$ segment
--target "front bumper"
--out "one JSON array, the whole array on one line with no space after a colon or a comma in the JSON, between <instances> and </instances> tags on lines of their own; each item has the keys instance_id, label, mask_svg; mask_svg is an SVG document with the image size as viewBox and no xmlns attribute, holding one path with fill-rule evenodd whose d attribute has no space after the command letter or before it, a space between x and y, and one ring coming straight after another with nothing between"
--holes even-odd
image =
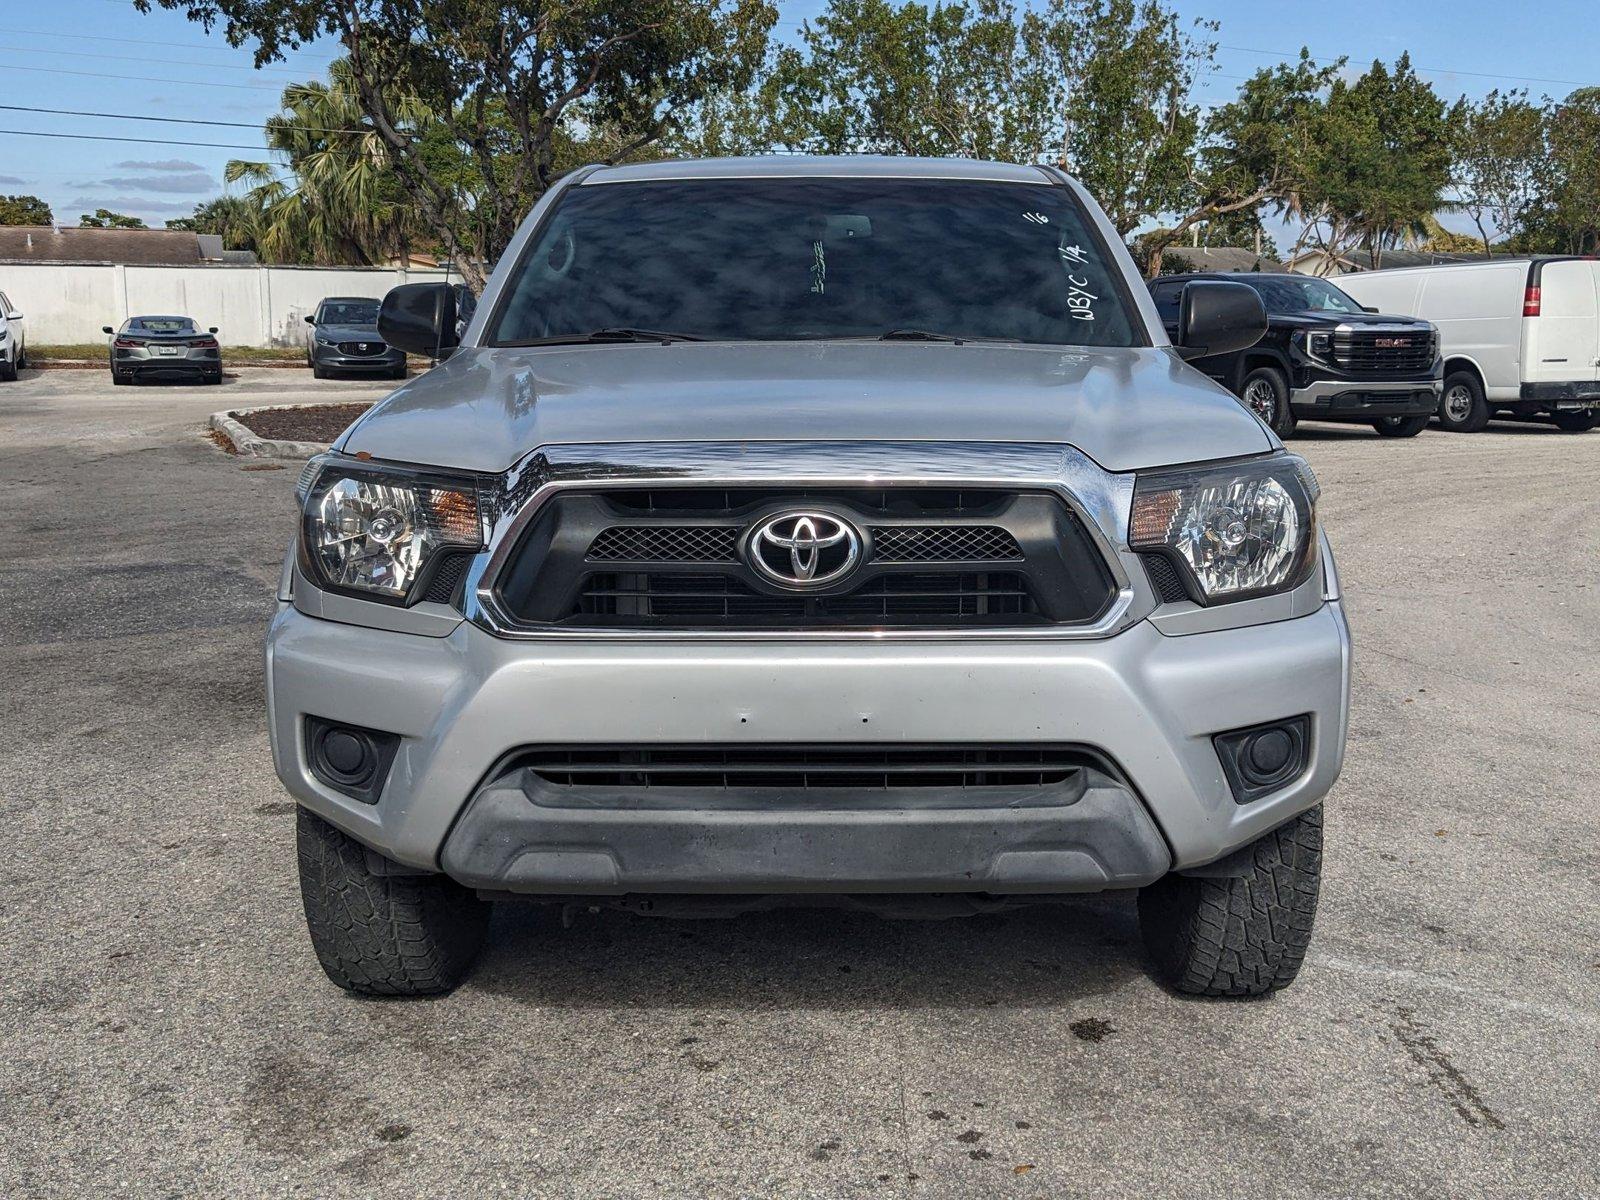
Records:
<instances>
[{"instance_id":1,"label":"front bumper","mask_svg":"<svg viewBox=\"0 0 1600 1200\"><path fill-rule=\"evenodd\" d=\"M1308 616L1173 637L1144 620L1114 637L1084 641L752 642L512 641L462 621L442 637L339 624L282 604L266 641L268 692L275 767L298 801L382 854L409 867L444 871L476 887L544 893L938 891L1047 893L1138 886L1167 872L1216 860L1319 802L1339 775L1347 725L1350 641L1340 604L1330 600ZM727 812L713 808L576 810L539 807L490 773L519 747L595 744L1069 743L1094 749L1118 767L1126 784L1095 789L1067 809L901 808L877 812ZM1310 758L1306 770L1281 790L1249 804L1235 803L1211 740L1214 733L1300 714L1311 717ZM378 804L364 804L318 782L309 769L304 731L307 715L400 734L401 741Z\"/></svg>"},{"instance_id":2,"label":"front bumper","mask_svg":"<svg viewBox=\"0 0 1600 1200\"><path fill-rule=\"evenodd\" d=\"M350 355L342 353L336 344L314 342L311 351L312 364L326 369L351 372L364 371L374 371L391 372L407 363L405 352L389 346L379 353Z\"/></svg>"},{"instance_id":3,"label":"front bumper","mask_svg":"<svg viewBox=\"0 0 1600 1200\"><path fill-rule=\"evenodd\" d=\"M1429 415L1436 411L1443 385L1439 379L1392 381L1362 381L1346 379L1321 379L1308 382L1291 390L1291 405L1298 415L1316 419L1368 420L1389 416L1396 417Z\"/></svg>"}]
</instances>

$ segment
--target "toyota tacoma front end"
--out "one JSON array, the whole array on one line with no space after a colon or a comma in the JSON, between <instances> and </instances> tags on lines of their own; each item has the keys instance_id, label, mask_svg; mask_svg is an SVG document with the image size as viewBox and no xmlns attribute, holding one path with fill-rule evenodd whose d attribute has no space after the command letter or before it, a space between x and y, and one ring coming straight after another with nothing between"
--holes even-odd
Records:
<instances>
[{"instance_id":1,"label":"toyota tacoma front end","mask_svg":"<svg viewBox=\"0 0 1600 1200\"><path fill-rule=\"evenodd\" d=\"M848 903L898 915L951 915L1113 889L1138 889L1141 924L1158 970L1177 988L1212 994L1259 994L1292 981L1310 936L1320 869L1321 802L1339 773L1347 721L1350 644L1312 472L1247 411L1183 360L1238 349L1266 327L1258 298L1235 283L1194 285L1171 345L1120 241L1079 185L1052 169L947 161L777 158L593 169L571 175L530 214L454 352L362 418L300 477L301 526L286 564L266 654L276 771L298 801L302 889L314 945L329 976L354 992L415 993L448 989L469 969L495 898L694 915L783 903ZM417 284L384 301L384 338L402 348L455 342L453 292Z\"/></svg>"}]
</instances>

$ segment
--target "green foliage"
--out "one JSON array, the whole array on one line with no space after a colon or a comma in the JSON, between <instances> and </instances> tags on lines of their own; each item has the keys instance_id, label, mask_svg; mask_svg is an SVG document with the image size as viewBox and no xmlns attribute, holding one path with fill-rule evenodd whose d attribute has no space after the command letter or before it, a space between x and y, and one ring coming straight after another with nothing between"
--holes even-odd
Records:
<instances>
[{"instance_id":1,"label":"green foliage","mask_svg":"<svg viewBox=\"0 0 1600 1200\"><path fill-rule=\"evenodd\" d=\"M26 194L0 195L0 225L16 225L47 226L53 224L53 215L47 203L37 196Z\"/></svg>"},{"instance_id":2,"label":"green foliage","mask_svg":"<svg viewBox=\"0 0 1600 1200\"><path fill-rule=\"evenodd\" d=\"M1061 65L1071 20L1060 2L1041 12L1020 10L1009 0L974 0L970 3L892 5L888 0L833 0L823 14L803 28L801 49L786 48L777 55L769 84L759 99L766 107L768 137L792 149L821 153L873 153L973 157L1028 162L1059 156L1066 91Z\"/></svg>"},{"instance_id":3,"label":"green foliage","mask_svg":"<svg viewBox=\"0 0 1600 1200\"><path fill-rule=\"evenodd\" d=\"M1327 248L1339 253L1358 246L1365 248L1375 268L1382 250L1427 236L1427 220L1444 204L1451 171L1451 146L1444 102L1412 69L1408 55L1402 54L1391 70L1379 61L1354 82L1333 81L1315 144L1301 206L1328 227Z\"/></svg>"},{"instance_id":4,"label":"green foliage","mask_svg":"<svg viewBox=\"0 0 1600 1200\"><path fill-rule=\"evenodd\" d=\"M220 26L231 45L252 47L258 66L321 36L343 43L354 96L411 206L453 257L469 284L481 291L489 264L502 252L526 212L556 178L561 143L603 129L618 158L659 140L682 114L710 91L739 91L750 84L777 12L764 0L138 0L142 12L154 5L185 12L208 28ZM424 132L407 113L412 103L453 147L443 163L430 157ZM461 170L463 160L472 166L469 186Z\"/></svg>"},{"instance_id":5,"label":"green foliage","mask_svg":"<svg viewBox=\"0 0 1600 1200\"><path fill-rule=\"evenodd\" d=\"M149 228L142 219L114 212L104 208L99 208L92 214L82 214L78 225L84 228L143 229Z\"/></svg>"},{"instance_id":6,"label":"green foliage","mask_svg":"<svg viewBox=\"0 0 1600 1200\"><path fill-rule=\"evenodd\" d=\"M1454 159L1452 208L1471 216L1480 236L1477 248L1489 254L1492 247L1491 227L1508 232L1522 227L1540 191L1540 176L1545 163L1546 113L1528 100L1526 92L1500 93L1497 89L1476 104L1462 98L1450 111L1448 122Z\"/></svg>"},{"instance_id":7,"label":"green foliage","mask_svg":"<svg viewBox=\"0 0 1600 1200\"><path fill-rule=\"evenodd\" d=\"M260 212L246 197L225 195L197 205L190 217L169 219L165 223L166 229L189 231L222 237L226 249L259 251L256 239Z\"/></svg>"},{"instance_id":8,"label":"green foliage","mask_svg":"<svg viewBox=\"0 0 1600 1200\"><path fill-rule=\"evenodd\" d=\"M1600 254L1600 88L1584 88L1571 93L1563 103L1549 105L1546 111L1546 141L1535 194L1526 206L1523 227L1514 243L1520 252Z\"/></svg>"}]
</instances>

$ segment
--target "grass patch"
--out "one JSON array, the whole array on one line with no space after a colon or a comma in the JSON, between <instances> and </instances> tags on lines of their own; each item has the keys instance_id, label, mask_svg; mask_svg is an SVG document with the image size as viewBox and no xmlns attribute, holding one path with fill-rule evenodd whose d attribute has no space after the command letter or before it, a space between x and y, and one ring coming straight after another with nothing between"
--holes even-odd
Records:
<instances>
[{"instance_id":1,"label":"grass patch","mask_svg":"<svg viewBox=\"0 0 1600 1200\"><path fill-rule=\"evenodd\" d=\"M71 344L38 344L28 343L27 354L31 361L41 364L57 361L89 360L95 362L105 362L108 358L109 351L107 343ZM305 360L305 350L296 348L222 347L223 363L245 364L258 362L267 363L289 362L303 364Z\"/></svg>"}]
</instances>

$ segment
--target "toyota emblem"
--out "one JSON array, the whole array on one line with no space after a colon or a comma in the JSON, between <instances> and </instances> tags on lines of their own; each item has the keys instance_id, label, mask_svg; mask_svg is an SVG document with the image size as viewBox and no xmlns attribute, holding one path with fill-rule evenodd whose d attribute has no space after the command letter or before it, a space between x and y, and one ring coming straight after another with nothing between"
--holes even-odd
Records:
<instances>
[{"instance_id":1,"label":"toyota emblem","mask_svg":"<svg viewBox=\"0 0 1600 1200\"><path fill-rule=\"evenodd\" d=\"M754 527L746 542L746 558L756 573L772 583L791 589L810 589L823 587L843 577L856 567L862 556L862 536L850 523L834 515L817 511L791 511L770 516Z\"/></svg>"}]
</instances>

